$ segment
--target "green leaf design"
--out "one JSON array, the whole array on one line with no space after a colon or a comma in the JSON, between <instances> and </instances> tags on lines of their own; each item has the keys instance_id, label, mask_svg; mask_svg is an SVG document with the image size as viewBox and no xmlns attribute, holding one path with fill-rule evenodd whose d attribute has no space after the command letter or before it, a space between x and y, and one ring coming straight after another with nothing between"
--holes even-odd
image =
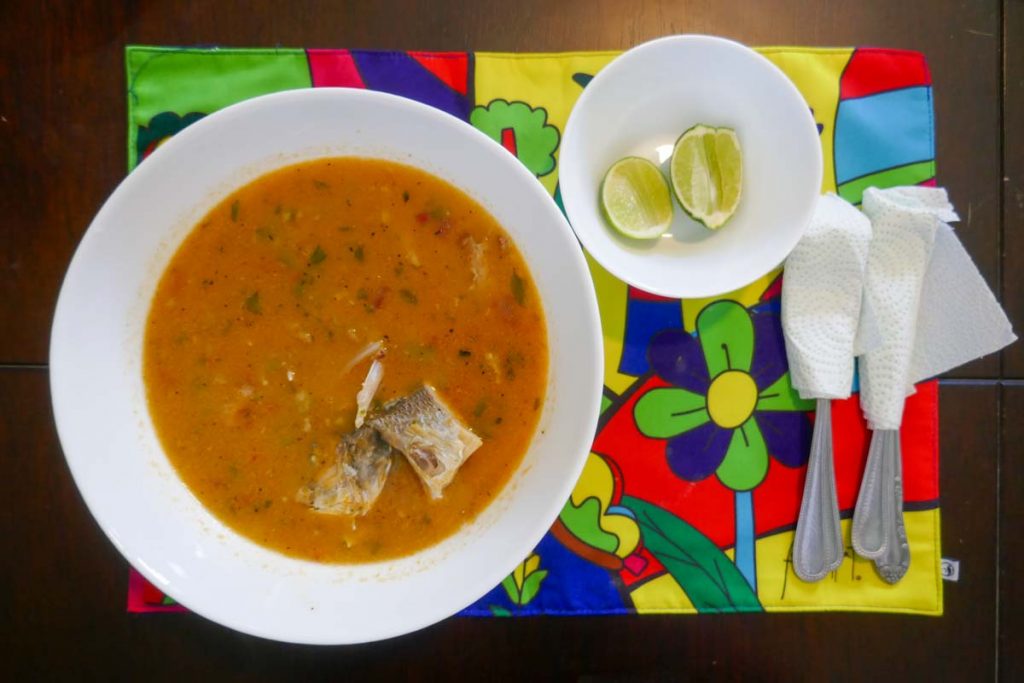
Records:
<instances>
[{"instance_id":1,"label":"green leaf design","mask_svg":"<svg viewBox=\"0 0 1024 683\"><path fill-rule=\"evenodd\" d=\"M617 550L619 543L618 537L600 528L601 506L600 501L594 497L589 497L578 506L574 505L571 499L567 501L560 514L559 518L568 530L575 536L590 546L612 554Z\"/></svg>"},{"instance_id":2,"label":"green leaf design","mask_svg":"<svg viewBox=\"0 0 1024 683\"><path fill-rule=\"evenodd\" d=\"M504 144L503 135L506 131L511 131L516 157L538 177L546 175L555 169L555 160L554 155L559 143L559 133L557 128L547 122L547 112L543 107L533 108L521 101L510 102L500 99L491 100L486 106L477 106L470 112L470 123L500 144Z\"/></svg>"},{"instance_id":3,"label":"green leaf design","mask_svg":"<svg viewBox=\"0 0 1024 683\"><path fill-rule=\"evenodd\" d=\"M723 484L734 491L746 491L751 490L761 483L766 475L769 463L767 449L762 433L755 419L752 417L734 431L726 454L716 473Z\"/></svg>"},{"instance_id":4,"label":"green leaf design","mask_svg":"<svg viewBox=\"0 0 1024 683\"><path fill-rule=\"evenodd\" d=\"M510 600L515 604L519 604L520 594L512 574L508 574L502 581L501 584L505 590Z\"/></svg>"},{"instance_id":5,"label":"green leaf design","mask_svg":"<svg viewBox=\"0 0 1024 683\"><path fill-rule=\"evenodd\" d=\"M540 589L541 584L548 574L548 570L536 570L524 576L522 587L521 591L515 582L515 572L509 574L502 580L501 584L513 604L521 606L528 604L535 598Z\"/></svg>"},{"instance_id":6,"label":"green leaf design","mask_svg":"<svg viewBox=\"0 0 1024 683\"><path fill-rule=\"evenodd\" d=\"M706 406L706 397L682 388L657 388L649 391L638 400L634 408L634 417L641 433L652 438L671 438L702 425L710 419Z\"/></svg>"},{"instance_id":7,"label":"green leaf design","mask_svg":"<svg viewBox=\"0 0 1024 683\"><path fill-rule=\"evenodd\" d=\"M760 392L756 407L756 411L808 411L814 409L815 401L800 398L799 394L791 385L790 373L786 372L771 385Z\"/></svg>"},{"instance_id":8,"label":"green leaf design","mask_svg":"<svg viewBox=\"0 0 1024 683\"><path fill-rule=\"evenodd\" d=\"M758 612L763 610L757 596L738 569L715 544L689 524L666 510L645 501L627 496L622 499L622 504L636 514L642 532L644 545L659 561L679 584L699 612Z\"/></svg>"},{"instance_id":9,"label":"green leaf design","mask_svg":"<svg viewBox=\"0 0 1024 683\"><path fill-rule=\"evenodd\" d=\"M498 605L491 604L489 608L492 614L497 617L511 617L511 612L505 608Z\"/></svg>"},{"instance_id":10,"label":"green leaf design","mask_svg":"<svg viewBox=\"0 0 1024 683\"><path fill-rule=\"evenodd\" d=\"M193 123L203 118L206 114L191 112L181 116L174 112L166 111L155 115L149 121L148 125L137 127L135 157L132 161L132 166L153 152L165 138L169 138Z\"/></svg>"},{"instance_id":11,"label":"green leaf design","mask_svg":"<svg viewBox=\"0 0 1024 683\"><path fill-rule=\"evenodd\" d=\"M532 601L539 591L542 582L548 574L548 570L540 570L531 574L525 579L519 605L527 605Z\"/></svg>"},{"instance_id":12,"label":"green leaf design","mask_svg":"<svg viewBox=\"0 0 1024 683\"><path fill-rule=\"evenodd\" d=\"M754 344L753 322L747 309L737 302L730 300L722 300L710 304L701 311L696 321L698 337L711 379L713 379L726 370L738 370L749 371L752 363Z\"/></svg>"}]
</instances>

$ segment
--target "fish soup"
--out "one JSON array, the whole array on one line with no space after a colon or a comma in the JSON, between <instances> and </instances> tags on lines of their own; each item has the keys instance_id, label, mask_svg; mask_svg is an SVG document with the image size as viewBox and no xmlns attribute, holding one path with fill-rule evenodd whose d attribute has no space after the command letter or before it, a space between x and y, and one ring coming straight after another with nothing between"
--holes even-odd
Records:
<instances>
[{"instance_id":1,"label":"fish soup","mask_svg":"<svg viewBox=\"0 0 1024 683\"><path fill-rule=\"evenodd\" d=\"M443 540L476 515L501 491L527 450L542 411L547 381L548 350L542 306L526 263L507 233L483 208L455 187L418 169L386 161L358 158L330 158L301 163L267 174L230 195L201 220L177 251L159 282L148 317L144 346L144 375L150 412L165 452L187 486L210 511L238 533L284 554L324 562L365 562L407 555Z\"/></svg>"}]
</instances>

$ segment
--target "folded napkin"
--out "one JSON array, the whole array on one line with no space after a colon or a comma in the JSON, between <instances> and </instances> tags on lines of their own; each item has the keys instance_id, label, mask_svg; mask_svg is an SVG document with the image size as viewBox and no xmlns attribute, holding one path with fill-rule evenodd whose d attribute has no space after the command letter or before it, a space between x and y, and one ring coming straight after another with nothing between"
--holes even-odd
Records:
<instances>
[{"instance_id":1,"label":"folded napkin","mask_svg":"<svg viewBox=\"0 0 1024 683\"><path fill-rule=\"evenodd\" d=\"M940 220L956 220L957 216L945 197L945 191L933 188L901 188L886 191L870 188L864 192L863 211L872 222L873 236L868 259L865 292L868 309L885 333L883 344L862 356L861 405L871 429L898 429L902 420L904 402L910 382L910 370L916 339L917 321L923 285ZM922 191L910 195L910 189Z\"/></svg>"},{"instance_id":2,"label":"folded napkin","mask_svg":"<svg viewBox=\"0 0 1024 683\"><path fill-rule=\"evenodd\" d=\"M840 399L851 394L859 327L865 271L872 231L869 220L851 204L833 194L826 194L819 199L811 222L804 235L786 260L782 302L782 319L792 384L804 399Z\"/></svg>"},{"instance_id":3,"label":"folded napkin","mask_svg":"<svg viewBox=\"0 0 1024 683\"><path fill-rule=\"evenodd\" d=\"M912 393L914 384L943 373L976 358L993 353L1014 342L1017 338L1005 313L952 228L947 223L940 223L937 230L930 263L923 284L916 325L916 339L910 367L908 393Z\"/></svg>"},{"instance_id":4,"label":"folded napkin","mask_svg":"<svg viewBox=\"0 0 1024 683\"><path fill-rule=\"evenodd\" d=\"M905 397L913 392L915 383L997 350L1016 340L1008 319L947 221L959 220L943 188L903 187L884 190L870 188L863 193L863 212L871 221L873 233L866 272L865 309L883 332L881 345L863 354L860 377L862 409L872 429L899 429Z\"/></svg>"}]
</instances>

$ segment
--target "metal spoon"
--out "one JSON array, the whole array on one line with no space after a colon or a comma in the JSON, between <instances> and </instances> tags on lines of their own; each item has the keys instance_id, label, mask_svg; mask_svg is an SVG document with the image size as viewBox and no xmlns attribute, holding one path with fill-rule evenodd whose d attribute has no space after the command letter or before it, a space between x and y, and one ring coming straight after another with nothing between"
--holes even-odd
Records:
<instances>
[{"instance_id":1,"label":"metal spoon","mask_svg":"<svg viewBox=\"0 0 1024 683\"><path fill-rule=\"evenodd\" d=\"M875 560L876 568L883 579L889 583L896 583L904 576L909 567L910 555L903 519L902 468L898 430L880 430L873 433L866 467L854 515L851 537L854 550L864 557Z\"/></svg>"},{"instance_id":2,"label":"metal spoon","mask_svg":"<svg viewBox=\"0 0 1024 683\"><path fill-rule=\"evenodd\" d=\"M817 582L842 565L844 554L834 471L831 414L831 403L829 399L817 399L816 415L802 501L795 534L793 550L793 568L798 577L805 582Z\"/></svg>"},{"instance_id":3,"label":"metal spoon","mask_svg":"<svg viewBox=\"0 0 1024 683\"><path fill-rule=\"evenodd\" d=\"M857 554L869 559L875 559L882 556L886 549L886 538L885 528L886 508L892 503L892 489L886 474L886 452L883 446L884 432L875 431L872 435L868 456L854 513L851 534L852 546Z\"/></svg>"},{"instance_id":4,"label":"metal spoon","mask_svg":"<svg viewBox=\"0 0 1024 683\"><path fill-rule=\"evenodd\" d=\"M881 557L875 559L874 563L879 574L887 583L894 584L900 581L909 569L910 559L909 545L905 529L903 513L902 461L898 429L883 432L886 443L888 469L892 472L892 494L887 511L885 551Z\"/></svg>"}]
</instances>

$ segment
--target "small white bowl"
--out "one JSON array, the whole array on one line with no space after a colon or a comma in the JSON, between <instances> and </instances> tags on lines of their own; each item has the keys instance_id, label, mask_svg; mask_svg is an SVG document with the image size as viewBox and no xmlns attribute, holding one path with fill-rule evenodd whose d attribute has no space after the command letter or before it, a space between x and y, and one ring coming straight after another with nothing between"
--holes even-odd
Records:
<instances>
[{"instance_id":1,"label":"small white bowl","mask_svg":"<svg viewBox=\"0 0 1024 683\"><path fill-rule=\"evenodd\" d=\"M601 337L596 300L583 255L562 215L532 174L496 142L448 114L413 101L381 93L348 89L295 90L251 99L204 118L168 141L124 180L96 216L72 260L59 297L51 338L51 389L58 432L71 472L89 509L118 550L148 579L190 609L231 628L268 638L305 643L334 644L377 640L416 630L456 612L488 592L532 551L559 513L583 467L597 423L602 377ZM529 265L546 311L550 355L547 398L540 424L524 460L497 498L474 520L441 543L404 558L375 564L327 565L286 557L243 538L214 517L183 484L161 448L148 413L142 375L142 342L146 316L157 281L178 245L208 210L231 191L274 168L313 158L348 155L376 157L418 166L453 183L481 203L509 232Z\"/></svg>"},{"instance_id":2,"label":"small white bowl","mask_svg":"<svg viewBox=\"0 0 1024 683\"><path fill-rule=\"evenodd\" d=\"M781 263L796 244L809 221L821 186L822 154L816 125L806 102L791 81L772 63L751 49L729 40L705 36L674 36L651 41L625 52L599 72L583 91L567 122L559 160L560 187L568 218L580 241L593 257L615 276L651 293L680 298L705 297L732 291L762 276ZM677 203L671 230L659 239L642 241L622 237L606 224L599 207L599 187L606 170L616 161L629 155L647 158L661 166L665 173L674 143L682 133L695 124L734 128L739 138L743 155L743 195L736 214L718 231L710 231L688 217Z\"/></svg>"}]
</instances>

